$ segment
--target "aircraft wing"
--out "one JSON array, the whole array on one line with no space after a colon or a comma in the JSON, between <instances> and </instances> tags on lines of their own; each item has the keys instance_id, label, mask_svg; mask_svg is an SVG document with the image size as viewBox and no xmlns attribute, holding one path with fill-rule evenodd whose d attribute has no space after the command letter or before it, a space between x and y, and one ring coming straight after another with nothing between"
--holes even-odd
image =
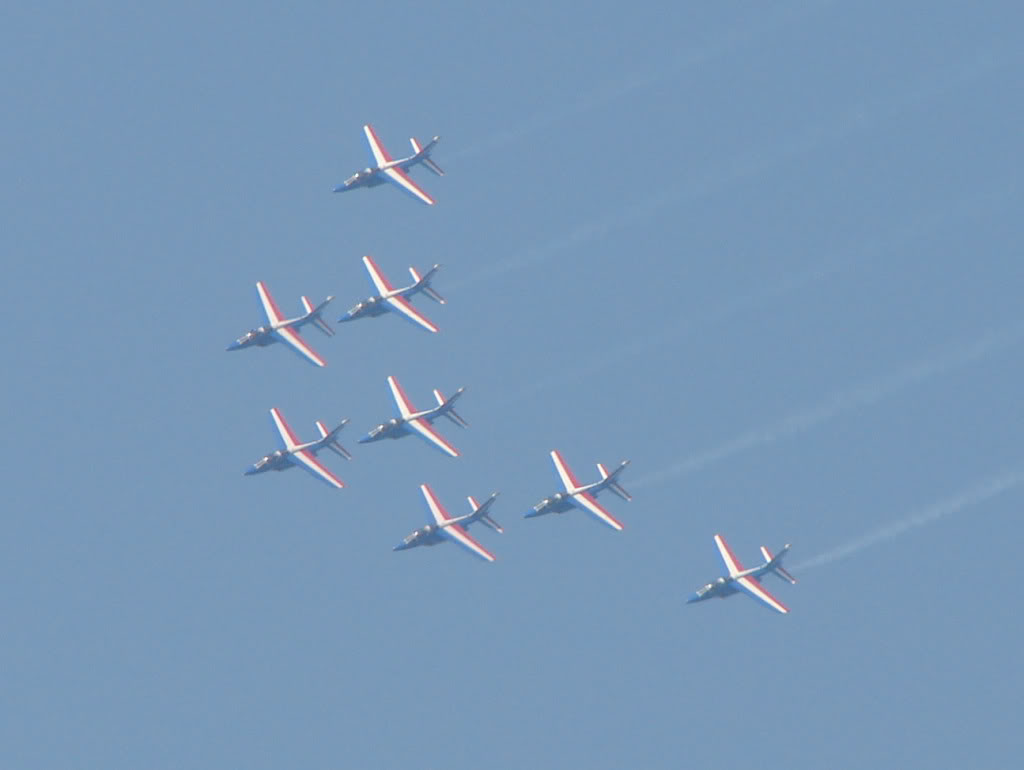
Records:
<instances>
[{"instance_id":1,"label":"aircraft wing","mask_svg":"<svg viewBox=\"0 0 1024 770\"><path fill-rule=\"evenodd\" d=\"M365 124L363 129L373 157L375 164L379 167L391 162L393 160L379 139L373 126L369 124Z\"/></svg>"},{"instance_id":2,"label":"aircraft wing","mask_svg":"<svg viewBox=\"0 0 1024 770\"><path fill-rule=\"evenodd\" d=\"M558 450L551 450L550 455L559 477L566 490L570 492L580 488L582 486Z\"/></svg>"},{"instance_id":3,"label":"aircraft wing","mask_svg":"<svg viewBox=\"0 0 1024 770\"><path fill-rule=\"evenodd\" d=\"M439 530L447 537L473 554L486 561L493 562L496 557L475 540L460 524L450 524L452 517L437 498L432 489L423 483L420 487L423 495L436 523L440 525Z\"/></svg>"},{"instance_id":4,"label":"aircraft wing","mask_svg":"<svg viewBox=\"0 0 1024 770\"><path fill-rule=\"evenodd\" d=\"M397 166L393 166L385 169L381 172L392 182L401 189L413 197L428 205L432 205L436 202L432 197L416 184L404 170Z\"/></svg>"},{"instance_id":5,"label":"aircraft wing","mask_svg":"<svg viewBox=\"0 0 1024 770\"><path fill-rule=\"evenodd\" d=\"M287 326L278 328L273 332L279 340L285 343L302 357L311 363L322 368L326 366L326 361L314 350L308 344L293 327Z\"/></svg>"},{"instance_id":6,"label":"aircraft wing","mask_svg":"<svg viewBox=\"0 0 1024 770\"><path fill-rule=\"evenodd\" d=\"M748 575L734 581L735 584L746 591L749 595L765 604L770 608L780 613L785 614L790 610L764 588L760 581L755 577Z\"/></svg>"},{"instance_id":7,"label":"aircraft wing","mask_svg":"<svg viewBox=\"0 0 1024 770\"><path fill-rule=\"evenodd\" d=\"M745 570L743 566L724 539L720 534L715 534L714 540L727 569L731 577Z\"/></svg>"},{"instance_id":8,"label":"aircraft wing","mask_svg":"<svg viewBox=\"0 0 1024 770\"><path fill-rule=\"evenodd\" d=\"M332 487L339 489L344 488L344 483L321 463L310 450L300 450L289 455L291 461L309 472L315 477Z\"/></svg>"},{"instance_id":9,"label":"aircraft wing","mask_svg":"<svg viewBox=\"0 0 1024 770\"><path fill-rule=\"evenodd\" d=\"M452 457L460 457L460 452L438 433L434 429L423 417L407 421L406 426L417 433L442 451Z\"/></svg>"},{"instance_id":10,"label":"aircraft wing","mask_svg":"<svg viewBox=\"0 0 1024 770\"><path fill-rule=\"evenodd\" d=\"M588 492L581 492L572 495L570 499L580 508L593 516L606 525L618 531L622 531L624 528L623 524L617 520Z\"/></svg>"},{"instance_id":11,"label":"aircraft wing","mask_svg":"<svg viewBox=\"0 0 1024 770\"><path fill-rule=\"evenodd\" d=\"M262 281L258 281L256 287L266 315L272 326L286 319L284 317L266 286Z\"/></svg>"},{"instance_id":12,"label":"aircraft wing","mask_svg":"<svg viewBox=\"0 0 1024 770\"><path fill-rule=\"evenodd\" d=\"M415 409L410 400L409 400L397 379L393 376L389 376L387 380L401 417L408 418L411 414L415 413Z\"/></svg>"},{"instance_id":13,"label":"aircraft wing","mask_svg":"<svg viewBox=\"0 0 1024 770\"><path fill-rule=\"evenodd\" d=\"M380 269L373 259L373 258L367 255L362 258L365 267L370 277L372 283L378 294L383 295L394 290L393 286Z\"/></svg>"},{"instance_id":14,"label":"aircraft wing","mask_svg":"<svg viewBox=\"0 0 1024 770\"><path fill-rule=\"evenodd\" d=\"M402 315L408 320L428 331L435 333L439 331L437 326L413 307L409 301L400 295L395 295L386 300L390 308Z\"/></svg>"},{"instance_id":15,"label":"aircraft wing","mask_svg":"<svg viewBox=\"0 0 1024 770\"><path fill-rule=\"evenodd\" d=\"M272 421L279 433L284 448L290 450L301 443L297 438L294 432L284 418L280 411L275 407L270 410Z\"/></svg>"}]
</instances>

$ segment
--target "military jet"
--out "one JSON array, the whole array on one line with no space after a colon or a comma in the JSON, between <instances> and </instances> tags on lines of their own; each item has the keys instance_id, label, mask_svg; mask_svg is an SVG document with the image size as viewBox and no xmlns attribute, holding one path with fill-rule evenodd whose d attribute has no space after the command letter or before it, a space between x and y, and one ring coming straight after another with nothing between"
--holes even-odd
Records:
<instances>
[{"instance_id":1,"label":"military jet","mask_svg":"<svg viewBox=\"0 0 1024 770\"><path fill-rule=\"evenodd\" d=\"M458 457L461 453L431 427L433 420L442 415L461 427L467 427L468 423L454 410L453 406L456 400L463 394L465 389L461 387L449 398L445 398L437 388L433 392L438 405L430 409L417 411L394 376L388 376L387 381L399 411L399 416L377 426L361 439L358 443L368 443L384 439L395 439L412 434L417 434L449 456Z\"/></svg>"},{"instance_id":2,"label":"military jet","mask_svg":"<svg viewBox=\"0 0 1024 770\"><path fill-rule=\"evenodd\" d=\"M461 546L474 555L491 563L497 558L467 533L467 529L471 524L479 522L500 533L504 530L490 517L488 510L498 495L496 491L481 506L472 495L467 498L472 509L472 513L453 518L440 502L431 488L426 484L421 484L420 489L434 520L434 524L428 524L414 531L392 549L396 551L409 549L418 546L431 546L450 540Z\"/></svg>"},{"instance_id":3,"label":"military jet","mask_svg":"<svg viewBox=\"0 0 1024 770\"><path fill-rule=\"evenodd\" d=\"M772 573L793 584L797 582L795 578L783 568L781 562L792 545L786 544L777 555L773 555L764 545L760 549L765 563L746 570L720 534L715 534L714 540L729 574L701 587L686 602L693 603L712 598L725 598L737 592L741 589L773 610L783 614L789 613L789 609L764 588L759 578L766 573Z\"/></svg>"},{"instance_id":4,"label":"military jet","mask_svg":"<svg viewBox=\"0 0 1024 770\"><path fill-rule=\"evenodd\" d=\"M435 136L427 145L421 145L416 138L409 138L414 154L404 158L393 159L379 139L374 128L367 123L363 128L371 153L373 166L356 173L334 188L334 192L342 192L359 187L372 187L391 182L416 199L428 205L433 205L436 201L414 182L406 171L415 164L422 164L439 176L444 176L444 171L431 159L430 154L441 137Z\"/></svg>"},{"instance_id":5,"label":"military jet","mask_svg":"<svg viewBox=\"0 0 1024 770\"><path fill-rule=\"evenodd\" d=\"M565 491L556 493L544 499L525 514L525 517L534 517L552 513L563 513L574 508L579 508L596 518L600 522L616 530L622 531L624 525L616 519L596 501L596 496L607 488L629 502L632 498L618 482L617 477L630 462L625 459L611 474L602 463L597 464L602 479L586 485L580 483L558 450L551 450L550 455Z\"/></svg>"},{"instance_id":6,"label":"military jet","mask_svg":"<svg viewBox=\"0 0 1024 770\"><path fill-rule=\"evenodd\" d=\"M334 298L330 295L321 303L314 307L306 295L301 298L305 313L293 318L285 318L263 282L258 281L256 287L268 321L268 325L252 329L227 347L228 352L256 345L262 347L280 341L285 343L306 360L320 367L326 366L325 360L311 348L299 334L298 329L307 324L312 323L326 335L332 336L336 333L321 317L322 311Z\"/></svg>"},{"instance_id":7,"label":"military jet","mask_svg":"<svg viewBox=\"0 0 1024 770\"><path fill-rule=\"evenodd\" d=\"M351 459L351 455L337 440L337 435L347 423L349 419L344 419L337 427L329 431L320 420L315 423L321 436L320 439L304 443L300 442L276 406L270 410L271 419L281 438L281 448L265 456L245 471L245 475L254 475L269 471L283 471L295 466L305 469L315 477L332 487L340 489L344 487L344 483L321 463L315 455L324 448L329 449L345 459Z\"/></svg>"},{"instance_id":8,"label":"military jet","mask_svg":"<svg viewBox=\"0 0 1024 770\"><path fill-rule=\"evenodd\" d=\"M409 270L414 282L408 286L396 289L380 270L371 256L364 256L362 260L377 294L357 304L337 321L342 322L352 321L363 317L377 317L388 311L397 312L404 318L424 329L435 333L439 330L436 325L414 308L409 301L415 293L421 292L440 304L446 304L446 300L432 288L431 281L435 273L440 269L440 265L436 264L422 276L413 266Z\"/></svg>"}]
</instances>

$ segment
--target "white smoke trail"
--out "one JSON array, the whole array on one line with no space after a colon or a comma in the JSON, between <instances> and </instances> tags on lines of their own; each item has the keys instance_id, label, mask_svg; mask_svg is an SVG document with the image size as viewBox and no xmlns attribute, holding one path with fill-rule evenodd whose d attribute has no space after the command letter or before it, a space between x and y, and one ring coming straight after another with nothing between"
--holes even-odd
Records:
<instances>
[{"instance_id":1,"label":"white smoke trail","mask_svg":"<svg viewBox=\"0 0 1024 770\"><path fill-rule=\"evenodd\" d=\"M1020 341L1024 335L1024 320L987 334L969 344L952 346L941 354L911 363L894 372L835 392L819 403L792 413L773 423L746 432L714 448L683 458L665 469L651 473L633 482L631 486L639 488L697 471L744 451L775 442L783 438L799 434L853 409L872 405L911 386L954 369L968 365Z\"/></svg>"},{"instance_id":2,"label":"white smoke trail","mask_svg":"<svg viewBox=\"0 0 1024 770\"><path fill-rule=\"evenodd\" d=\"M801 571L822 566L852 555L868 547L893 538L910 530L924 526L937 520L986 501L1024 483L1024 470L1018 469L989 478L950 498L933 504L896 521L807 560L793 567L794 571Z\"/></svg>"},{"instance_id":3,"label":"white smoke trail","mask_svg":"<svg viewBox=\"0 0 1024 770\"><path fill-rule=\"evenodd\" d=\"M757 147L684 182L664 187L658 194L625 205L621 204L597 218L581 224L544 244L529 248L492 263L460 281L447 284L452 292L481 282L492 282L499 276L514 270L519 270L586 243L599 240L613 231L636 224L671 206L678 206L716 194L747 178L756 176L793 158L807 154L828 143L838 142L915 106L926 103L1007 63L1009 58L1004 52L982 49L977 55L957 63L939 75L932 72L926 84L901 90L901 98L878 103L854 105L820 122L808 125L789 135L772 153Z\"/></svg>"},{"instance_id":4,"label":"white smoke trail","mask_svg":"<svg viewBox=\"0 0 1024 770\"><path fill-rule=\"evenodd\" d=\"M543 130L574 116L603 106L637 91L671 79L685 71L730 54L753 41L774 33L831 4L833 0L818 0L814 2L800 3L785 9L766 21L755 26L733 28L721 39L703 46L687 50L683 56L664 62L654 70L635 73L617 80L604 82L598 88L550 109L538 113L517 125L503 129L460 150L446 155L446 164L455 165L463 159L495 151L506 145Z\"/></svg>"}]
</instances>

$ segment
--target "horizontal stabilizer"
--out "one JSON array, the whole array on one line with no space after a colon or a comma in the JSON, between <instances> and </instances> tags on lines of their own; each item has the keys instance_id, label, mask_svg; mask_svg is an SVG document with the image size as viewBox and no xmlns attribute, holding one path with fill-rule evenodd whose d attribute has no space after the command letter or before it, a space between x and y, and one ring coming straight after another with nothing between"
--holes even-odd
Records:
<instances>
[{"instance_id":1,"label":"horizontal stabilizer","mask_svg":"<svg viewBox=\"0 0 1024 770\"><path fill-rule=\"evenodd\" d=\"M417 158L421 162L434 173L439 176L444 176L445 172L429 157L429 153L438 142L441 137L435 136L428 144L424 146L414 137L410 137L410 143Z\"/></svg>"},{"instance_id":2,"label":"horizontal stabilizer","mask_svg":"<svg viewBox=\"0 0 1024 770\"><path fill-rule=\"evenodd\" d=\"M351 460L352 456L350 452L342 446L336 438L337 435L349 421L346 417L333 431L328 431L325 425L320 421L316 421L316 426L321 436L320 447L325 447L347 460Z\"/></svg>"},{"instance_id":3,"label":"horizontal stabilizer","mask_svg":"<svg viewBox=\"0 0 1024 770\"><path fill-rule=\"evenodd\" d=\"M632 497L621 484L615 481L615 477L629 464L628 460L622 462L614 472L609 473L605 465L599 462L597 466L601 476L602 480L607 482L607 488L621 498L627 501L631 501Z\"/></svg>"},{"instance_id":4,"label":"horizontal stabilizer","mask_svg":"<svg viewBox=\"0 0 1024 770\"><path fill-rule=\"evenodd\" d=\"M434 275L440 268L440 264L436 264L422 276L414 267L410 266L409 271L414 281L413 289L417 291L421 291L433 300L441 304L446 304L446 300L431 286L431 281Z\"/></svg>"},{"instance_id":5,"label":"horizontal stabilizer","mask_svg":"<svg viewBox=\"0 0 1024 770\"><path fill-rule=\"evenodd\" d=\"M776 557L764 546L760 547L762 555L773 573L792 584L796 584L797 581L781 564L782 559L789 550L790 546L788 543Z\"/></svg>"},{"instance_id":6,"label":"horizontal stabilizer","mask_svg":"<svg viewBox=\"0 0 1024 770\"><path fill-rule=\"evenodd\" d=\"M446 412L445 415L447 418L460 427L465 428L469 426L468 422L463 419L458 413L451 409Z\"/></svg>"},{"instance_id":7,"label":"horizontal stabilizer","mask_svg":"<svg viewBox=\"0 0 1024 770\"><path fill-rule=\"evenodd\" d=\"M424 158L423 161L424 165L434 173L439 176L444 176L445 172L430 158Z\"/></svg>"},{"instance_id":8,"label":"horizontal stabilizer","mask_svg":"<svg viewBox=\"0 0 1024 770\"><path fill-rule=\"evenodd\" d=\"M333 296L328 296L319 306L313 306L310 300L307 296L303 296L301 300L305 311L306 317L312 319L315 326L327 336L334 336L335 332L333 328L323 320L321 314L324 308L333 300Z\"/></svg>"},{"instance_id":9,"label":"horizontal stabilizer","mask_svg":"<svg viewBox=\"0 0 1024 770\"><path fill-rule=\"evenodd\" d=\"M499 494L496 492L481 506L473 496L467 497L474 514L469 523L478 521L499 533L504 533L503 529L487 512L490 506Z\"/></svg>"}]
</instances>

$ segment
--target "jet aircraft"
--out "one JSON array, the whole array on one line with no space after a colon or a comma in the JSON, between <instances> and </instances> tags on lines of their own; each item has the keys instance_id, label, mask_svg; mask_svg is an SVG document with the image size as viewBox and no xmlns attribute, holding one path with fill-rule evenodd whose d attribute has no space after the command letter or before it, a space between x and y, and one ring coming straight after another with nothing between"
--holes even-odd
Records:
<instances>
[{"instance_id":1,"label":"jet aircraft","mask_svg":"<svg viewBox=\"0 0 1024 770\"><path fill-rule=\"evenodd\" d=\"M319 367L327 366L325 360L311 348L299 334L298 329L307 324L312 323L326 335L332 336L336 333L321 317L322 311L334 298L330 295L321 303L314 307L306 295L301 298L305 313L293 318L285 318L263 282L258 281L256 287L268 321L268 325L252 329L227 347L228 351L237 350L255 345L263 347L278 341L286 343L296 352L308 361Z\"/></svg>"},{"instance_id":2,"label":"jet aircraft","mask_svg":"<svg viewBox=\"0 0 1024 770\"><path fill-rule=\"evenodd\" d=\"M434 430L432 423L437 417L444 416L461 427L467 427L467 423L453 409L454 402L463 394L465 389L461 387L447 400L438 389L433 391L438 406L417 412L394 376L389 376L387 380L398 408L399 416L377 426L361 439L358 443L368 443L387 438L396 439L413 433L420 436L451 457L457 457L461 454L450 443Z\"/></svg>"},{"instance_id":3,"label":"jet aircraft","mask_svg":"<svg viewBox=\"0 0 1024 770\"><path fill-rule=\"evenodd\" d=\"M558 450L551 450L550 455L565 491L556 493L544 499L525 514L525 517L534 517L552 513L563 513L576 507L595 517L600 522L620 532L625 527L597 502L596 497L600 492L609 489L620 497L628 501L633 499L618 482L617 477L630 462L625 459L611 474L602 463L597 464L602 479L586 485L580 483Z\"/></svg>"},{"instance_id":4,"label":"jet aircraft","mask_svg":"<svg viewBox=\"0 0 1024 770\"><path fill-rule=\"evenodd\" d=\"M431 159L430 154L441 137L435 136L427 145L421 145L416 138L410 138L413 154L404 158L393 159L384 147L372 126L366 123L363 128L371 153L373 166L359 171L334 188L334 192L342 192L359 187L374 187L389 181L416 199L428 205L433 205L436 201L413 181L406 171L411 167L421 163L438 176L444 176L444 171Z\"/></svg>"},{"instance_id":5,"label":"jet aircraft","mask_svg":"<svg viewBox=\"0 0 1024 770\"><path fill-rule=\"evenodd\" d=\"M504 530L490 517L488 510L498 495L496 491L481 506L472 495L467 498L472 509L472 513L453 518L440 502L431 488L426 484L421 484L420 489L434 520L434 524L428 524L414 531L392 549L396 551L404 550L418 546L431 546L450 540L461 546L471 553L488 562L493 562L496 557L468 534L467 529L471 524L479 522L500 533Z\"/></svg>"},{"instance_id":6,"label":"jet aircraft","mask_svg":"<svg viewBox=\"0 0 1024 770\"><path fill-rule=\"evenodd\" d=\"M440 269L440 265L436 264L422 276L413 266L409 270L414 282L408 286L396 289L381 271L371 256L364 256L362 260L377 294L357 304L337 321L345 322L364 317L377 317L388 311L398 312L401 316L428 331L437 333L438 327L413 307L409 300L418 292L422 292L440 304L446 304L446 300L432 288L431 281L435 273Z\"/></svg>"},{"instance_id":7,"label":"jet aircraft","mask_svg":"<svg viewBox=\"0 0 1024 770\"><path fill-rule=\"evenodd\" d=\"M783 614L789 613L789 609L764 588L759 578L766 573L773 573L795 585L797 581L780 563L792 545L786 544L777 555L773 555L764 545L760 549L765 563L746 570L720 534L715 534L714 540L729 574L701 587L688 599L687 603L694 603L712 598L725 598L737 592L741 589L773 610Z\"/></svg>"},{"instance_id":8,"label":"jet aircraft","mask_svg":"<svg viewBox=\"0 0 1024 770\"><path fill-rule=\"evenodd\" d=\"M304 443L300 442L276 406L270 410L272 421L281 438L281 448L265 456L245 471L245 475L254 475L268 471L283 471L295 466L303 468L320 480L333 487L340 489L344 487L344 483L321 463L315 455L321 450L327 448L346 459L351 459L351 454L337 441L337 435L347 423L349 419L345 419L330 432L320 420L315 423L321 437L320 439Z\"/></svg>"}]
</instances>

